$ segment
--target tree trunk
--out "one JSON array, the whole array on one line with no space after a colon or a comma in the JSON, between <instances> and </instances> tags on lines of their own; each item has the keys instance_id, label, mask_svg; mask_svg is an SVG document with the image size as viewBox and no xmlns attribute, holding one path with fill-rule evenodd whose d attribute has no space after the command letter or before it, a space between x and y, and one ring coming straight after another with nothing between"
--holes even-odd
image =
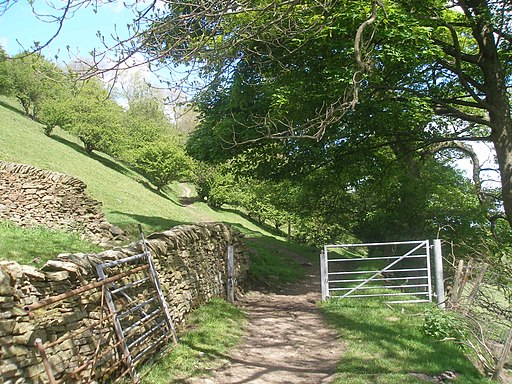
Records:
<instances>
[{"instance_id":1,"label":"tree trunk","mask_svg":"<svg viewBox=\"0 0 512 384\"><path fill-rule=\"evenodd\" d=\"M17 98L21 104L23 109L24 109L25 114L30 117L30 102L25 99L21 97L17 97Z\"/></svg>"},{"instance_id":2,"label":"tree trunk","mask_svg":"<svg viewBox=\"0 0 512 384\"><path fill-rule=\"evenodd\" d=\"M488 108L489 120L491 128L491 137L495 147L501 179L502 189L502 195L505 214L510 225L512 226L512 120L510 112L510 102L507 94L506 75L500 61L494 35L492 29L488 26L484 24L479 27L481 50L480 64L484 77L484 83L486 91L486 102L490 107Z\"/></svg>"},{"instance_id":3,"label":"tree trunk","mask_svg":"<svg viewBox=\"0 0 512 384\"><path fill-rule=\"evenodd\" d=\"M502 124L494 124L492 135L497 157L501 179L503 204L506 216L509 223L512 227L512 146L512 122L509 114L508 119L502 119Z\"/></svg>"},{"instance_id":4,"label":"tree trunk","mask_svg":"<svg viewBox=\"0 0 512 384\"><path fill-rule=\"evenodd\" d=\"M472 33L479 46L479 52L477 65L481 69L483 76L483 89L485 93L485 102L488 115L489 125L491 129L491 138L495 147L501 179L503 205L508 222L512 227L512 122L509 97L507 93L506 74L500 59L496 38L490 17L489 1L481 0L466 0L461 2L467 14L474 13Z\"/></svg>"}]
</instances>

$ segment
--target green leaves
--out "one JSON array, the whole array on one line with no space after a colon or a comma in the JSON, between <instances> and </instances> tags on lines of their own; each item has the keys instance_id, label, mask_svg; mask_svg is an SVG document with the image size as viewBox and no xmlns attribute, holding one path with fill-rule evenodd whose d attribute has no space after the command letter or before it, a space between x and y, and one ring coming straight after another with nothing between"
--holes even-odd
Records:
<instances>
[{"instance_id":1,"label":"green leaves","mask_svg":"<svg viewBox=\"0 0 512 384\"><path fill-rule=\"evenodd\" d=\"M182 148L170 139L162 139L158 141L146 144L142 146L136 156L135 163L140 170L156 185L159 192L165 186L172 181L178 181L184 178L190 178L193 165L191 159L187 156Z\"/></svg>"},{"instance_id":2,"label":"green leaves","mask_svg":"<svg viewBox=\"0 0 512 384\"><path fill-rule=\"evenodd\" d=\"M65 73L54 64L48 61L41 55L37 53L29 54L25 52L8 59L0 63L0 74L3 70L8 78L3 81L9 85L4 88L5 93L14 95L20 102L27 116L35 120L39 120L39 114L42 101L46 98L50 96L54 88L58 87L66 81Z\"/></svg>"},{"instance_id":3,"label":"green leaves","mask_svg":"<svg viewBox=\"0 0 512 384\"><path fill-rule=\"evenodd\" d=\"M119 126L122 113L122 108L109 98L109 94L98 80L93 78L87 81L78 88L74 97L67 100L60 100L66 104L68 122L62 127L76 135L83 142L87 153L98 150L108 153L113 153L113 149L115 145L116 135L119 130Z\"/></svg>"}]
</instances>

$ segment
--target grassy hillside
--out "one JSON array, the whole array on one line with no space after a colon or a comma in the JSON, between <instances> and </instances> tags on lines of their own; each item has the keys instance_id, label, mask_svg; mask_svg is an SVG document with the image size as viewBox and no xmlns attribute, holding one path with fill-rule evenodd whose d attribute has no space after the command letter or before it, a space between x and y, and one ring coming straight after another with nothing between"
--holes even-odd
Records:
<instances>
[{"instance_id":1,"label":"grassy hillside","mask_svg":"<svg viewBox=\"0 0 512 384\"><path fill-rule=\"evenodd\" d=\"M251 250L251 277L271 288L287 282L300 280L304 272L300 265L288 257L293 253L318 261L316 250L286 243L281 239L263 230L231 209L214 211L201 201L189 204L194 188L187 184L175 184L159 195L148 180L107 156L97 153L88 156L74 137L57 128L52 138L46 138L40 125L23 116L15 102L0 97L0 160L33 165L40 168L72 175L85 182L92 197L103 203L104 212L112 223L134 232L137 223L142 223L145 232L166 230L177 224L210 221L220 221L231 224L247 234L247 242ZM359 305L352 308L327 303L323 307L324 313L346 342L347 351L338 367L342 383L380 383L385 384L425 382L412 375L418 373L432 374L448 368L461 373L460 383L485 383L461 352L451 347L438 354L434 352L432 343L419 334L422 313L391 313L382 303L377 307L371 307L366 311ZM201 373L236 343L242 333L245 321L239 309L218 301L197 311L192 319L193 331L182 338L182 343L155 368L151 368L147 382L168 384L172 369L180 374ZM94 246L83 242L69 234L39 229L21 229L7 223L0 223L0 256L26 263L55 256L59 252L96 251ZM382 319L396 322L396 326L386 328L382 326ZM401 320L402 315L409 315L405 320ZM414 336L414 342L406 341Z\"/></svg>"},{"instance_id":2,"label":"grassy hillside","mask_svg":"<svg viewBox=\"0 0 512 384\"><path fill-rule=\"evenodd\" d=\"M63 173L77 177L86 183L88 193L95 199L102 202L104 211L109 221L125 229L135 231L136 224L141 223L147 232L164 230L179 224L212 221L221 221L232 224L242 230L255 234L270 235L252 223L230 210L213 211L204 202L197 202L191 205L180 204L181 197L189 193L191 187L176 184L161 194L157 193L147 179L106 155L96 152L88 156L77 139L63 130L55 129L51 138L45 136L41 125L25 117L18 109L16 102L0 96L0 159L7 161L32 165L44 169Z\"/></svg>"}]
</instances>

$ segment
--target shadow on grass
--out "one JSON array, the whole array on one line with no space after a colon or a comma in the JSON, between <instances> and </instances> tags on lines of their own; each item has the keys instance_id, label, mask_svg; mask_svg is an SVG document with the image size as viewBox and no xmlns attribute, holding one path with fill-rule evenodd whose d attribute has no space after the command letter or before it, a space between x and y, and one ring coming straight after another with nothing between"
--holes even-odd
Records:
<instances>
[{"instance_id":1,"label":"shadow on grass","mask_svg":"<svg viewBox=\"0 0 512 384\"><path fill-rule=\"evenodd\" d=\"M24 117L29 118L22 110L13 106L8 103L1 100L0 101L0 106L4 107L4 108L8 109L13 112L19 114L19 115ZM21 109L21 106L20 107Z\"/></svg>"},{"instance_id":2,"label":"shadow on grass","mask_svg":"<svg viewBox=\"0 0 512 384\"><path fill-rule=\"evenodd\" d=\"M185 383L192 377L212 372L221 360L228 360L230 356L226 353L237 344L243 334L243 327L245 323L245 315L241 309L218 299L214 298L209 303L202 305L191 313L187 319L187 327L181 332L180 341L178 345L160 358L148 369L142 382L144 384Z\"/></svg>"},{"instance_id":3,"label":"shadow on grass","mask_svg":"<svg viewBox=\"0 0 512 384\"><path fill-rule=\"evenodd\" d=\"M461 383L487 383L468 359L461 348L454 343L433 341L423 334L421 328L422 322L421 309L405 306L390 310L383 301L373 300L350 299L342 301L332 300L322 305L322 311L330 324L337 330L347 346L347 350L338 364L338 372L343 375L345 380L351 379L368 380L359 382L397 383L408 382L425 382L414 380L413 375L418 373L433 376L449 370L459 373ZM381 378L389 375L389 380Z\"/></svg>"},{"instance_id":4,"label":"shadow on grass","mask_svg":"<svg viewBox=\"0 0 512 384\"><path fill-rule=\"evenodd\" d=\"M127 217L131 219L129 224L123 225L121 224L124 229L131 234L139 236L137 225L138 222L143 226L145 231L160 232L168 230L176 226L186 224L190 224L190 222L183 222L156 216L147 216L116 211L112 211L111 214ZM136 223L130 223L135 220Z\"/></svg>"},{"instance_id":5,"label":"shadow on grass","mask_svg":"<svg viewBox=\"0 0 512 384\"><path fill-rule=\"evenodd\" d=\"M87 153L82 146L76 143L56 135L52 135L51 138L69 147L70 148L99 162L103 165L115 171L127 176L130 176L130 172L128 168L117 163L94 152L90 153Z\"/></svg>"},{"instance_id":6,"label":"shadow on grass","mask_svg":"<svg viewBox=\"0 0 512 384\"><path fill-rule=\"evenodd\" d=\"M196 196L192 196L194 197L180 197L179 200L179 204L182 206L186 206L191 205L197 202L201 202L203 201L200 197Z\"/></svg>"},{"instance_id":7,"label":"shadow on grass","mask_svg":"<svg viewBox=\"0 0 512 384\"><path fill-rule=\"evenodd\" d=\"M112 160L95 152L87 153L81 145L57 135L52 135L51 138L88 157L115 171L128 177L142 185L145 188L151 192L156 194L165 199L172 201L168 195L160 191L149 182L141 177L134 177L134 175L140 175L140 171L136 170ZM180 203L174 202L178 205Z\"/></svg>"},{"instance_id":8,"label":"shadow on grass","mask_svg":"<svg viewBox=\"0 0 512 384\"><path fill-rule=\"evenodd\" d=\"M269 224L257 220L253 217L246 213L239 210L235 208L219 208L211 208L218 212L227 212L235 214L245 219L253 224L270 233L276 236L283 237L287 235L282 231Z\"/></svg>"}]
</instances>

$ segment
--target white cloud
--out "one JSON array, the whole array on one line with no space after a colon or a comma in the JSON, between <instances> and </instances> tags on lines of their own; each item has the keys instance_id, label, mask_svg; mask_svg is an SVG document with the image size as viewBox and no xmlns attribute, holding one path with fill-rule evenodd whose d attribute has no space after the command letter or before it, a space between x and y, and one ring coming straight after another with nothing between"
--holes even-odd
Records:
<instances>
[{"instance_id":1,"label":"white cloud","mask_svg":"<svg viewBox=\"0 0 512 384\"><path fill-rule=\"evenodd\" d=\"M119 2L115 1L117 2L110 2L103 6L108 9L109 9L113 12L118 14L119 13L123 12L126 8L123 2Z\"/></svg>"},{"instance_id":2,"label":"white cloud","mask_svg":"<svg viewBox=\"0 0 512 384\"><path fill-rule=\"evenodd\" d=\"M8 51L8 45L9 39L6 37L0 37L0 46L6 51Z\"/></svg>"}]
</instances>

